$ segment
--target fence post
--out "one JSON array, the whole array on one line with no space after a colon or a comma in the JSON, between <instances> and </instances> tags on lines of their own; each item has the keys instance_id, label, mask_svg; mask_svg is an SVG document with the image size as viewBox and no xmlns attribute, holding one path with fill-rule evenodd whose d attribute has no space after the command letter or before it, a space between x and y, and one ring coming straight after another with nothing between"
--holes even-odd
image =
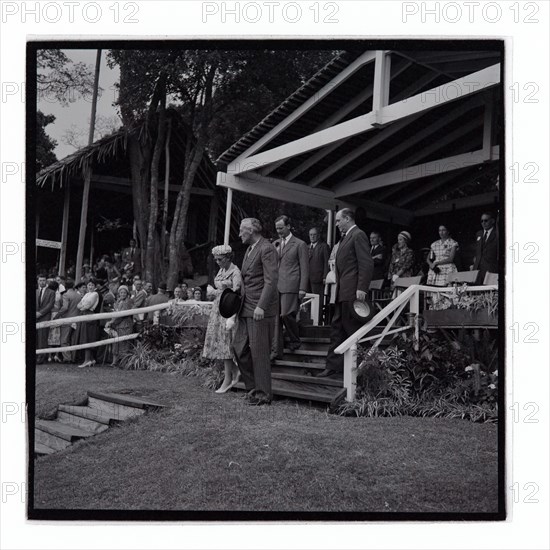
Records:
<instances>
[{"instance_id":1,"label":"fence post","mask_svg":"<svg viewBox=\"0 0 550 550\"><path fill-rule=\"evenodd\" d=\"M355 400L357 375L357 345L353 344L344 354L344 386L347 390L346 395L346 400L351 401Z\"/></svg>"},{"instance_id":2,"label":"fence post","mask_svg":"<svg viewBox=\"0 0 550 550\"><path fill-rule=\"evenodd\" d=\"M420 292L418 288L417 288L414 293L411 297L410 304L410 311L414 316L414 348L417 352L419 349L419 326L420 320L419 316L420 312Z\"/></svg>"}]
</instances>

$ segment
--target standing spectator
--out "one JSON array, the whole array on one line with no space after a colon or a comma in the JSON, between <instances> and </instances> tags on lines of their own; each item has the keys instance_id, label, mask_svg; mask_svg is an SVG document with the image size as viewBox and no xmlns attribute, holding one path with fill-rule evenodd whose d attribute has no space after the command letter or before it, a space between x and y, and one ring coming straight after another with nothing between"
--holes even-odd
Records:
<instances>
[{"instance_id":1,"label":"standing spectator","mask_svg":"<svg viewBox=\"0 0 550 550\"><path fill-rule=\"evenodd\" d=\"M432 243L430 252L427 263L430 269L428 273L427 284L435 286L447 286L448 283L452 282L449 277L453 273L458 272L454 262L454 258L458 248L458 243L451 238L448 228L444 225L440 225L438 230L440 239Z\"/></svg>"},{"instance_id":2,"label":"standing spectator","mask_svg":"<svg viewBox=\"0 0 550 550\"><path fill-rule=\"evenodd\" d=\"M96 313L101 306L99 294L97 291L97 284L96 280L92 278L87 284L87 292L77 306L82 315L90 315ZM81 323L80 337L79 344L85 344L95 342L99 340L99 325L97 320L92 320ZM92 349L86 348L84 351L85 356L83 364L79 365L79 368L82 368L94 365L95 361Z\"/></svg>"},{"instance_id":3,"label":"standing spectator","mask_svg":"<svg viewBox=\"0 0 550 550\"><path fill-rule=\"evenodd\" d=\"M181 288L183 292L183 294L182 298L185 300L189 299L189 290L188 285L186 282L182 282L180 285Z\"/></svg>"},{"instance_id":4,"label":"standing spectator","mask_svg":"<svg viewBox=\"0 0 550 550\"><path fill-rule=\"evenodd\" d=\"M329 271L325 279L326 286L328 287L327 296L327 302L325 310L325 323L327 324L331 322L336 301L336 255L340 244L338 241L334 246L329 257L328 263L329 265Z\"/></svg>"},{"instance_id":5,"label":"standing spectator","mask_svg":"<svg viewBox=\"0 0 550 550\"><path fill-rule=\"evenodd\" d=\"M137 246L136 239L131 239L129 243L129 247L124 250L122 256L122 261L124 268L124 270L129 269L130 272L134 274L141 274L141 250Z\"/></svg>"},{"instance_id":6,"label":"standing spectator","mask_svg":"<svg viewBox=\"0 0 550 550\"><path fill-rule=\"evenodd\" d=\"M397 243L393 246L391 258L387 277L392 286L399 277L411 277L414 263L414 252L409 246L412 239L411 234L407 231L403 231L398 234Z\"/></svg>"},{"instance_id":7,"label":"standing spectator","mask_svg":"<svg viewBox=\"0 0 550 550\"><path fill-rule=\"evenodd\" d=\"M240 369L247 393L245 398L249 404L258 406L270 404L272 396L270 350L273 340L278 297L277 292L278 271L277 266L277 252L271 243L261 235L262 229L261 223L256 218L244 218L241 223L239 235L244 245L248 245L241 271L243 304L239 314L237 330L232 346Z\"/></svg>"},{"instance_id":8,"label":"standing spectator","mask_svg":"<svg viewBox=\"0 0 550 550\"><path fill-rule=\"evenodd\" d=\"M59 285L58 290L59 293L62 294L66 291L66 285L65 287L66 278L58 274L55 279L55 280L58 284Z\"/></svg>"},{"instance_id":9,"label":"standing spectator","mask_svg":"<svg viewBox=\"0 0 550 550\"><path fill-rule=\"evenodd\" d=\"M193 298L192 299L196 301L202 301L203 299L202 295L202 291L199 287L195 287L197 288L192 289L192 294Z\"/></svg>"},{"instance_id":10,"label":"standing spectator","mask_svg":"<svg viewBox=\"0 0 550 550\"><path fill-rule=\"evenodd\" d=\"M483 284L486 272L494 273L498 273L498 264L499 248L498 230L495 226L495 219L493 214L489 212L484 212L481 217L482 230L476 232L476 254L471 269L479 270L477 284Z\"/></svg>"},{"instance_id":11,"label":"standing spectator","mask_svg":"<svg viewBox=\"0 0 550 550\"><path fill-rule=\"evenodd\" d=\"M115 252L113 255L113 267L114 267L120 272L118 273L122 273L123 269L122 256L119 252Z\"/></svg>"},{"instance_id":12,"label":"standing spectator","mask_svg":"<svg viewBox=\"0 0 550 550\"><path fill-rule=\"evenodd\" d=\"M202 356L211 359L224 360L224 380L220 388L215 393L225 393L239 381L240 377L239 370L233 359L233 353L231 347L236 330L236 324L230 331L226 327L226 319L220 315L219 305L221 294L227 287L236 292L240 292L242 284L241 274L238 268L232 263L233 253L230 245L220 245L212 248L212 255L219 269L214 279L215 290L213 292L214 298L208 322Z\"/></svg>"},{"instance_id":13,"label":"standing spectator","mask_svg":"<svg viewBox=\"0 0 550 550\"><path fill-rule=\"evenodd\" d=\"M115 330L118 337L124 336L132 334L133 326L132 315L114 318L106 323L106 328ZM114 311L118 312L133 309L134 305L129 293L128 289L125 285L121 285L118 289L118 296L114 306ZM130 341L115 342L112 349L113 359L110 366L117 366L122 356L129 351Z\"/></svg>"},{"instance_id":14,"label":"standing spectator","mask_svg":"<svg viewBox=\"0 0 550 550\"><path fill-rule=\"evenodd\" d=\"M130 296L132 300L134 309L145 307L147 298L148 298L147 293L143 288L143 284L140 278L134 281L134 286L135 290ZM145 314L135 314L134 319L136 326L136 331L138 332L142 329L145 316Z\"/></svg>"},{"instance_id":15,"label":"standing spectator","mask_svg":"<svg viewBox=\"0 0 550 550\"><path fill-rule=\"evenodd\" d=\"M148 305L151 306L163 304L168 302L169 298L167 292L167 287L166 283L162 282L158 286L158 292L150 297ZM156 323L161 317L161 310L157 311L151 312L148 313L148 320Z\"/></svg>"},{"instance_id":16,"label":"standing spectator","mask_svg":"<svg viewBox=\"0 0 550 550\"><path fill-rule=\"evenodd\" d=\"M63 319L75 317L79 315L78 305L82 297L74 288L74 281L70 279L66 281L66 291L63 295L61 308L58 313L57 318L59 319ZM73 345L76 343L74 337L76 330L76 323L62 325L60 328L60 343L62 347ZM74 351L66 351L62 353L62 361L65 362L70 363L74 362Z\"/></svg>"},{"instance_id":17,"label":"standing spectator","mask_svg":"<svg viewBox=\"0 0 550 550\"><path fill-rule=\"evenodd\" d=\"M324 306L324 284L329 268L328 263L330 252L328 244L320 241L320 233L318 228L315 227L310 229L309 234L310 243L309 248L309 283L311 292L319 296L319 318L318 322L321 323L322 314Z\"/></svg>"},{"instance_id":18,"label":"standing spectator","mask_svg":"<svg viewBox=\"0 0 550 550\"><path fill-rule=\"evenodd\" d=\"M307 245L292 234L290 218L283 214L275 220L275 229L280 237L274 243L278 253L279 267L278 284L277 288L279 293L279 312L280 320L276 330L276 337L274 355L281 356L283 351L283 325L289 341L288 347L292 351L297 350L301 345L297 320L300 303L307 291L309 284L309 257Z\"/></svg>"},{"instance_id":19,"label":"standing spectator","mask_svg":"<svg viewBox=\"0 0 550 550\"><path fill-rule=\"evenodd\" d=\"M372 276L373 268L373 262L370 253L370 247L368 238L364 232L356 226L353 211L345 207L336 213L335 223L341 234L341 238L335 260L336 276L336 302L334 315L331 326L331 340L325 368L317 377L324 377L343 372L344 360L344 355L337 355L334 351L337 347L362 326L362 322L354 317L352 312L354 300L365 301Z\"/></svg>"},{"instance_id":20,"label":"standing spectator","mask_svg":"<svg viewBox=\"0 0 550 550\"><path fill-rule=\"evenodd\" d=\"M38 288L36 292L36 318L37 322L49 321L51 318L51 314L55 301L55 292L47 287L47 280L46 275L42 274L38 278ZM48 347L48 342L49 328L38 329L36 335L36 341L37 349L44 349ZM38 363L42 363L46 360L44 355L38 355L36 361Z\"/></svg>"},{"instance_id":21,"label":"standing spectator","mask_svg":"<svg viewBox=\"0 0 550 550\"><path fill-rule=\"evenodd\" d=\"M378 231L372 231L370 234L371 255L374 264L372 280L386 279L387 267L387 249L382 243L381 236Z\"/></svg>"},{"instance_id":22,"label":"standing spectator","mask_svg":"<svg viewBox=\"0 0 550 550\"><path fill-rule=\"evenodd\" d=\"M54 280L48 283L48 288L55 292L54 306L51 313L51 320L55 320L61 307L62 300L62 296L59 290L59 283ZM53 348L60 346L60 326L49 327L48 338L48 347ZM61 359L56 352L48 355L48 362L56 361L61 363Z\"/></svg>"}]
</instances>

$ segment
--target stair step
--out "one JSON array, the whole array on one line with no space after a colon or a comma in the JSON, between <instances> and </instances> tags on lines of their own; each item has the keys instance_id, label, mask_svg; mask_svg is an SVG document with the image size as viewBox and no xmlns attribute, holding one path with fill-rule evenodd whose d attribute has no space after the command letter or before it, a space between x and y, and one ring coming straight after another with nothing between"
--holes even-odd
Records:
<instances>
[{"instance_id":1,"label":"stair step","mask_svg":"<svg viewBox=\"0 0 550 550\"><path fill-rule=\"evenodd\" d=\"M274 395L294 398L331 404L341 399L345 393L345 389L340 387L322 386L310 383L297 382L293 382L285 380L274 379L272 382L272 391ZM240 382L234 387L238 389L245 389L244 383Z\"/></svg>"},{"instance_id":2,"label":"stair step","mask_svg":"<svg viewBox=\"0 0 550 550\"><path fill-rule=\"evenodd\" d=\"M325 377L323 378L318 378L310 376L293 373L276 372L272 372L272 379L286 380L296 382L301 382L313 384L318 385L322 385L343 388L343 380L341 379L339 380Z\"/></svg>"},{"instance_id":3,"label":"stair step","mask_svg":"<svg viewBox=\"0 0 550 550\"><path fill-rule=\"evenodd\" d=\"M312 337L302 336L304 337L300 337L301 342L304 343L319 343L330 344L330 337ZM286 339L285 342L289 342Z\"/></svg>"},{"instance_id":4,"label":"stair step","mask_svg":"<svg viewBox=\"0 0 550 550\"><path fill-rule=\"evenodd\" d=\"M272 366L279 366L283 367L285 366L292 367L296 367L315 370L315 369L320 370L325 370L325 362L302 362L286 360L277 359L272 362Z\"/></svg>"},{"instance_id":5,"label":"stair step","mask_svg":"<svg viewBox=\"0 0 550 550\"><path fill-rule=\"evenodd\" d=\"M95 435L94 433L87 430L56 421L49 421L40 419L36 419L35 425L35 429L45 432L57 437L65 440L70 443L76 439L89 437Z\"/></svg>"},{"instance_id":6,"label":"stair step","mask_svg":"<svg viewBox=\"0 0 550 550\"><path fill-rule=\"evenodd\" d=\"M314 356L325 357L327 356L327 352L322 350L313 350L301 349L293 350L285 348L283 352L285 354L287 354L309 356L313 357Z\"/></svg>"},{"instance_id":7,"label":"stair step","mask_svg":"<svg viewBox=\"0 0 550 550\"><path fill-rule=\"evenodd\" d=\"M141 398L126 394L104 393L89 391L87 396L97 399L116 404L145 410L152 409L165 408L162 404L142 399Z\"/></svg>"},{"instance_id":8,"label":"stair step","mask_svg":"<svg viewBox=\"0 0 550 550\"><path fill-rule=\"evenodd\" d=\"M109 429L109 425L92 420L76 415L72 414L62 411L58 411L57 418L58 421L64 424L75 427L92 432L95 434L100 433L104 431Z\"/></svg>"},{"instance_id":9,"label":"stair step","mask_svg":"<svg viewBox=\"0 0 550 550\"><path fill-rule=\"evenodd\" d=\"M127 406L97 398L90 396L88 400L88 406L100 412L99 413L113 417L120 421L140 416L146 413L145 409Z\"/></svg>"},{"instance_id":10,"label":"stair step","mask_svg":"<svg viewBox=\"0 0 550 550\"><path fill-rule=\"evenodd\" d=\"M97 422L109 426L112 421L118 421L119 419L113 414L103 413L98 409L87 406L73 406L60 404L57 410Z\"/></svg>"},{"instance_id":11,"label":"stair step","mask_svg":"<svg viewBox=\"0 0 550 550\"><path fill-rule=\"evenodd\" d=\"M52 454L56 452L56 449L54 449L42 443L35 441L34 451L35 455L39 455L42 456Z\"/></svg>"},{"instance_id":12,"label":"stair step","mask_svg":"<svg viewBox=\"0 0 550 550\"><path fill-rule=\"evenodd\" d=\"M71 441L61 438L39 429L35 429L35 447L37 443L39 443L44 445L55 450L55 451L62 450L70 446L71 446Z\"/></svg>"}]
</instances>

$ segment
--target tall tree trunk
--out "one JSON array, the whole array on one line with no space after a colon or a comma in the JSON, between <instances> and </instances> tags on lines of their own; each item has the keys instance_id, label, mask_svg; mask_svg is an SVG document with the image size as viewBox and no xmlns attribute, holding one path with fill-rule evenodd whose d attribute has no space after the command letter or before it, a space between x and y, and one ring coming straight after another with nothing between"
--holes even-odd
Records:
<instances>
[{"instance_id":1,"label":"tall tree trunk","mask_svg":"<svg viewBox=\"0 0 550 550\"><path fill-rule=\"evenodd\" d=\"M165 92L161 95L158 120L158 129L151 162L151 181L150 190L149 213L147 232L145 271L146 280L156 285L157 283L157 261L159 256L157 232L157 224L159 208L158 194L159 178L159 168L160 160L164 145L166 134L166 111L165 109L166 97ZM160 85L163 90L166 89L162 81Z\"/></svg>"}]
</instances>

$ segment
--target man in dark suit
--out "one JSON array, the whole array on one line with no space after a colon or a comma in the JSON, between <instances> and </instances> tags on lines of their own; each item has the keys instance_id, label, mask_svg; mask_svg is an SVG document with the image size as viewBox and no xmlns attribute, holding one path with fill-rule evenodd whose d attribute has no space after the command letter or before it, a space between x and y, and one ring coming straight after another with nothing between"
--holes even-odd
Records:
<instances>
[{"instance_id":1,"label":"man in dark suit","mask_svg":"<svg viewBox=\"0 0 550 550\"><path fill-rule=\"evenodd\" d=\"M46 275L41 274L38 278L38 287L36 293L36 318L37 322L47 321L51 320L51 314L55 301L55 292L51 289L47 287L47 280ZM48 340L49 328L44 328L42 329L38 329L36 335L36 343L37 349L44 349L48 347ZM38 363L43 363L44 361L45 355L38 355L36 361Z\"/></svg>"},{"instance_id":2,"label":"man in dark suit","mask_svg":"<svg viewBox=\"0 0 550 550\"><path fill-rule=\"evenodd\" d=\"M324 282L329 269L328 262L330 252L328 244L320 241L320 230L315 227L310 229L309 234L310 243L309 248L309 279L311 292L319 296L319 324L321 321L323 309L324 287Z\"/></svg>"},{"instance_id":3,"label":"man in dark suit","mask_svg":"<svg viewBox=\"0 0 550 550\"><path fill-rule=\"evenodd\" d=\"M483 284L486 272L498 273L498 231L495 225L495 219L492 213L488 212L484 212L481 217L482 230L476 232L476 252L472 268L479 271L477 280L477 284Z\"/></svg>"},{"instance_id":4,"label":"man in dark suit","mask_svg":"<svg viewBox=\"0 0 550 550\"><path fill-rule=\"evenodd\" d=\"M371 255L374 264L372 280L386 279L387 269L387 258L386 247L381 242L381 234L377 231L372 231L370 234Z\"/></svg>"},{"instance_id":5,"label":"man in dark suit","mask_svg":"<svg viewBox=\"0 0 550 550\"><path fill-rule=\"evenodd\" d=\"M292 234L290 218L284 215L275 219L275 227L279 237L274 243L277 250L279 266L278 286L279 298L279 310L280 322L276 330L276 345L275 355L280 356L283 351L283 338L281 322L289 339L289 347L293 352L301 346L297 316L301 301L305 296L309 283L309 261L307 245Z\"/></svg>"},{"instance_id":6,"label":"man in dark suit","mask_svg":"<svg viewBox=\"0 0 550 550\"><path fill-rule=\"evenodd\" d=\"M71 318L81 315L77 306L82 297L74 288L74 281L69 279L65 282L66 291L62 297L62 304L57 316L56 319ZM72 324L65 324L60 327L60 343L61 347L69 346L74 344L73 339L75 331ZM70 351L62 352L63 361L70 363L74 361L74 352Z\"/></svg>"},{"instance_id":7,"label":"man in dark suit","mask_svg":"<svg viewBox=\"0 0 550 550\"><path fill-rule=\"evenodd\" d=\"M364 301L372 278L373 268L373 261L370 254L370 244L367 235L355 225L353 210L345 208L337 212L335 222L341 234L339 245L335 260L336 282L336 297L335 310L331 328L331 343L328 354L325 370L316 376L324 377L343 372L344 356L333 353L335 349L345 340L360 328L363 324L352 315L353 302L357 300Z\"/></svg>"},{"instance_id":8,"label":"man in dark suit","mask_svg":"<svg viewBox=\"0 0 550 550\"><path fill-rule=\"evenodd\" d=\"M127 266L129 266L130 270L133 274L140 274L142 269L141 262L141 251L137 244L135 239L131 239L129 243L130 245L129 247L123 250L122 259L123 269L127 271Z\"/></svg>"},{"instance_id":9,"label":"man in dark suit","mask_svg":"<svg viewBox=\"0 0 550 550\"><path fill-rule=\"evenodd\" d=\"M266 239L261 236L262 226L256 218L245 218L241 223L239 236L244 244L248 245L241 269L243 283L241 289L243 303L239 316L237 329L233 342L233 348L247 392L246 397L247 402L252 405L270 404L272 398L270 350L273 339L278 297L277 288L278 279L277 254L275 247Z\"/></svg>"}]
</instances>

